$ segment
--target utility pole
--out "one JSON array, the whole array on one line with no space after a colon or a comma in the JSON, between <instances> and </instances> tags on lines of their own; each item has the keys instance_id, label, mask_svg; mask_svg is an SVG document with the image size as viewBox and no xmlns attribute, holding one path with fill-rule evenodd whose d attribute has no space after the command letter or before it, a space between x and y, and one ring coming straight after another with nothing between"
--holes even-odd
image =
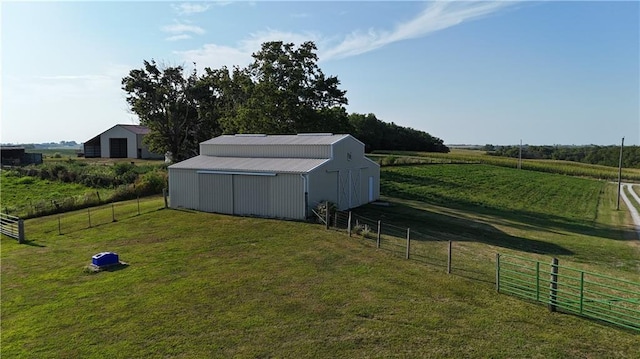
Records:
<instances>
[{"instance_id":1,"label":"utility pole","mask_svg":"<svg viewBox=\"0 0 640 359\"><path fill-rule=\"evenodd\" d=\"M522 159L522 140L520 140L519 153L518 165L518 169L521 169Z\"/></svg>"},{"instance_id":2,"label":"utility pole","mask_svg":"<svg viewBox=\"0 0 640 359\"><path fill-rule=\"evenodd\" d=\"M624 136L622 139L620 150L619 162L618 183L617 201L617 205L616 210L620 210L620 205L621 185L621 178L622 164L622 160L624 141Z\"/></svg>"}]
</instances>

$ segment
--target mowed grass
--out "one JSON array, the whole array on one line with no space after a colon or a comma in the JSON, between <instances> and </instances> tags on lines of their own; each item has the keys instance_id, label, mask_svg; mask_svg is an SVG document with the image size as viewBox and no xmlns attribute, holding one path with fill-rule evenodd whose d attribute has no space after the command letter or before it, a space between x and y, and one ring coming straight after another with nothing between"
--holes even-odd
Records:
<instances>
[{"instance_id":1,"label":"mowed grass","mask_svg":"<svg viewBox=\"0 0 640 359\"><path fill-rule=\"evenodd\" d=\"M28 245L20 245L12 239L2 236L2 355L7 357L114 358L149 357L349 357L636 358L640 350L639 334L563 313L549 313L544 306L496 293L492 281L495 252L512 253L544 259L559 255L563 264L572 261L587 269L637 281L640 270L640 250L629 237L627 212L615 210L615 186L595 181L595 198L586 198L583 208L576 203L533 206L525 210L520 203L531 196L514 197L504 182L477 181L475 200L461 200L455 190L473 192L471 181L497 175L523 177L525 170L512 175L490 166L479 166L473 176L468 165L432 165L427 171L446 170L458 180L425 182L423 187L440 186L441 197L419 188L418 177L430 178L437 175L410 167L412 186L395 186L396 195L406 198L385 197L392 206L367 206L357 211L399 225L407 225L436 239L454 240L453 275L445 274L441 263L402 259L390 250L376 249L373 242L305 223L234 217L162 208L162 199L145 199L141 204L141 215L136 216L136 202L121 203L123 216L113 223L109 206L91 214L98 225L88 229L86 210L62 215L63 235L58 235L56 216L27 220ZM84 270L92 255L105 250L118 252L128 266L91 275ZM557 180L547 173L525 178L540 185L541 192L552 193L554 186L592 188L581 179ZM411 250L430 245L434 256L447 253L443 241L418 241ZM383 190L387 191L394 178L386 168L383 172ZM570 200L560 191L554 197L558 203ZM499 193L514 199L506 202L497 198Z\"/></svg>"},{"instance_id":2,"label":"mowed grass","mask_svg":"<svg viewBox=\"0 0 640 359\"><path fill-rule=\"evenodd\" d=\"M382 169L381 192L390 195L391 207L367 206L355 211L365 216L376 219L383 218L392 223L399 224L427 234L430 238L470 243L477 242L490 245L470 250L474 253L497 250L553 256L577 262L624 270L640 275L640 247L631 219L622 202L620 211L616 211L616 185L596 180L485 165L450 165L386 167Z\"/></svg>"}]
</instances>

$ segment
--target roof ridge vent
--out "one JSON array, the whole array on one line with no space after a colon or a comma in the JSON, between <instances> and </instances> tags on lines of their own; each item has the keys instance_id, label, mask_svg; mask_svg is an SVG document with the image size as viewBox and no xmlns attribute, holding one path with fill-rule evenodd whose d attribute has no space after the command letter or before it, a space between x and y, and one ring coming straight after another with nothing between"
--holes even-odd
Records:
<instances>
[{"instance_id":1,"label":"roof ridge vent","mask_svg":"<svg viewBox=\"0 0 640 359\"><path fill-rule=\"evenodd\" d=\"M333 136L333 133L299 133L296 135L301 136Z\"/></svg>"},{"instance_id":2,"label":"roof ridge vent","mask_svg":"<svg viewBox=\"0 0 640 359\"><path fill-rule=\"evenodd\" d=\"M240 137L265 137L268 135L264 134L236 134L233 136Z\"/></svg>"}]
</instances>

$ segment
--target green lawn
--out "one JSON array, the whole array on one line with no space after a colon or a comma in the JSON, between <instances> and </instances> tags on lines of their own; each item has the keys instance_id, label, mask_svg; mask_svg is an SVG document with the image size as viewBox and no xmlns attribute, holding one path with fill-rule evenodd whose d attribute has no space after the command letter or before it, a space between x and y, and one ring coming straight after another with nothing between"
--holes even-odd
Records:
<instances>
[{"instance_id":1,"label":"green lawn","mask_svg":"<svg viewBox=\"0 0 640 359\"><path fill-rule=\"evenodd\" d=\"M445 243L422 238L412 245L412 252L430 247L430 255L440 261L406 260L390 249L375 249L375 242L308 223L234 217L163 208L162 198L144 199L138 216L136 201L91 210L92 228L88 227L87 210L26 221L28 245L3 236L1 240L2 279L1 328L3 357L103 358L160 357L347 357L636 358L640 350L639 334L572 315L547 312L546 307L494 292L493 279L494 253L514 253L546 260L555 255L564 263L637 281L640 270L640 246L628 239L628 214L615 210L615 186L600 182L546 174L508 173L490 166L436 165L419 168L403 167L407 185L395 180L401 168L383 170L383 191L395 191L388 207L369 205L356 213L400 226L407 225L431 238L454 240L453 274L447 275L444 270ZM84 271L93 254L103 251L116 251L128 265L117 270L94 273ZM538 198L536 204L524 209L521 202L537 198L525 184L530 182L544 193L554 193L553 200ZM594 196L566 203L581 188ZM473 193L473 182L480 193L465 201L460 193ZM497 178L523 179L521 187ZM420 177L434 179L419 186ZM553 192L558 185L568 191ZM511 192L528 193L518 198ZM63 235L58 234L59 217ZM499 199L498 193L512 200Z\"/></svg>"}]
</instances>

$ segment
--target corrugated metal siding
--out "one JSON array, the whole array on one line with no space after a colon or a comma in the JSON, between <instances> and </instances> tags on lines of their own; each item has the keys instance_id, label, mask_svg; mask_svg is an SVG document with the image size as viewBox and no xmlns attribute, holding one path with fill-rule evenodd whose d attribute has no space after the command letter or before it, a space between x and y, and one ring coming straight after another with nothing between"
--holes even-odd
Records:
<instances>
[{"instance_id":1,"label":"corrugated metal siding","mask_svg":"<svg viewBox=\"0 0 640 359\"><path fill-rule=\"evenodd\" d=\"M226 144L225 145L217 144L206 144L204 143L200 145L200 154L203 155L223 157L259 157L282 158L306 158L315 159L330 158L331 145L258 145Z\"/></svg>"},{"instance_id":2,"label":"corrugated metal siding","mask_svg":"<svg viewBox=\"0 0 640 359\"><path fill-rule=\"evenodd\" d=\"M232 175L209 174L198 174L199 202L198 209L202 211L229 214L234 214L234 192L233 188L234 184Z\"/></svg>"},{"instance_id":3,"label":"corrugated metal siding","mask_svg":"<svg viewBox=\"0 0 640 359\"><path fill-rule=\"evenodd\" d=\"M259 176L233 175L233 192L234 214L243 215L252 215L268 217L272 217L270 206L271 195L270 197L271 180L275 177Z\"/></svg>"},{"instance_id":4,"label":"corrugated metal siding","mask_svg":"<svg viewBox=\"0 0 640 359\"><path fill-rule=\"evenodd\" d=\"M199 195L198 176L196 172L191 170L175 169L169 169L169 185L170 207L173 208L180 208L199 209Z\"/></svg>"},{"instance_id":5,"label":"corrugated metal siding","mask_svg":"<svg viewBox=\"0 0 640 359\"><path fill-rule=\"evenodd\" d=\"M304 219L305 215L304 200L305 200L304 191L304 181L300 175L290 174L280 174L272 178L271 185L271 196L270 201L272 217L281 218L300 219Z\"/></svg>"},{"instance_id":6,"label":"corrugated metal siding","mask_svg":"<svg viewBox=\"0 0 640 359\"><path fill-rule=\"evenodd\" d=\"M241 135L222 135L203 142L201 144L220 144L233 145L233 144L246 145L329 145L333 144L346 137L350 137L350 135L344 134L309 134L287 135Z\"/></svg>"},{"instance_id":7,"label":"corrugated metal siding","mask_svg":"<svg viewBox=\"0 0 640 359\"><path fill-rule=\"evenodd\" d=\"M317 171L313 171L309 176L309 187L310 191L308 200L310 208L315 208L320 202L329 201L333 203L338 203L338 195L337 184L338 172L328 172L325 170L319 170Z\"/></svg>"},{"instance_id":8,"label":"corrugated metal siding","mask_svg":"<svg viewBox=\"0 0 640 359\"><path fill-rule=\"evenodd\" d=\"M168 168L175 168L205 170L228 171L261 172L290 173L305 173L323 163L329 161L325 159L275 158L217 157L200 155L172 165Z\"/></svg>"}]
</instances>

